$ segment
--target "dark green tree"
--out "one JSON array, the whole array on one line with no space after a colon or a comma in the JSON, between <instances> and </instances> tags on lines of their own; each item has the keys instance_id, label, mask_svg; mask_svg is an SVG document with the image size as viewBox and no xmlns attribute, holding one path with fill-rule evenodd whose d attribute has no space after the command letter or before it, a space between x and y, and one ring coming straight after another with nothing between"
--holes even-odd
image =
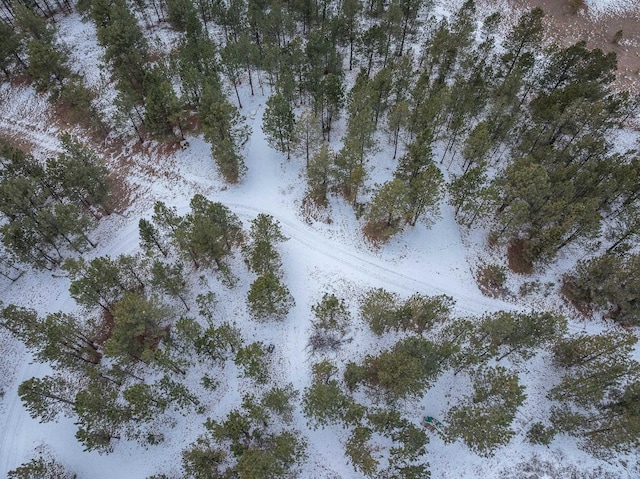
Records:
<instances>
[{"instance_id":1,"label":"dark green tree","mask_svg":"<svg viewBox=\"0 0 640 479\"><path fill-rule=\"evenodd\" d=\"M518 408L525 401L524 387L519 384L518 376L501 367L487 369L474 375L474 394L464 398L461 404L452 408L447 414L446 436L448 441L453 441L460 437L473 450L482 456L492 456L496 448L507 443L516 433L510 428Z\"/></svg>"},{"instance_id":2,"label":"dark green tree","mask_svg":"<svg viewBox=\"0 0 640 479\"><path fill-rule=\"evenodd\" d=\"M325 293L321 301L312 306L312 311L315 317L311 324L312 328L312 333L309 339L309 344L314 352L328 349L333 350L340 347L348 330L351 320L350 314L344 301L331 294Z\"/></svg>"},{"instance_id":3,"label":"dark green tree","mask_svg":"<svg viewBox=\"0 0 640 479\"><path fill-rule=\"evenodd\" d=\"M113 307L113 324L111 335L105 344L104 349L105 355L115 358L125 363L133 361L147 362L145 353L164 346L160 343L168 336L167 324L171 316L167 308L155 300L147 298L140 294L128 291Z\"/></svg>"},{"instance_id":4,"label":"dark green tree","mask_svg":"<svg viewBox=\"0 0 640 479\"><path fill-rule=\"evenodd\" d=\"M173 297L178 297L188 312L190 309L186 301L187 286L184 277L184 267L181 263L167 264L157 260L152 264L151 271L151 278L150 282L152 286L156 287L166 294Z\"/></svg>"},{"instance_id":5,"label":"dark green tree","mask_svg":"<svg viewBox=\"0 0 640 479\"><path fill-rule=\"evenodd\" d=\"M75 479L77 476L49 454L39 454L38 458L32 458L31 460L8 472L7 479Z\"/></svg>"},{"instance_id":6,"label":"dark green tree","mask_svg":"<svg viewBox=\"0 0 640 479\"><path fill-rule=\"evenodd\" d=\"M221 174L228 183L235 183L239 182L246 169L239 150L247 142L249 135L249 128L241 125L242 120L236 108L231 105L222 94L218 86L209 83L204 86L199 108L201 127L207 141L211 143L211 149L213 158L216 163Z\"/></svg>"},{"instance_id":7,"label":"dark green tree","mask_svg":"<svg viewBox=\"0 0 640 479\"><path fill-rule=\"evenodd\" d=\"M566 296L583 311L597 310L604 311L607 316L622 324L637 325L640 321L637 308L638 294L640 290L640 255L630 254L622 256L610 253L585 261L579 261L574 271L565 276L563 291Z\"/></svg>"},{"instance_id":8,"label":"dark green tree","mask_svg":"<svg viewBox=\"0 0 640 479\"><path fill-rule=\"evenodd\" d=\"M267 351L261 342L254 342L239 348L235 356L234 362L243 370L245 376L253 379L258 383L266 383L269 378L269 373L267 357Z\"/></svg>"},{"instance_id":9,"label":"dark green tree","mask_svg":"<svg viewBox=\"0 0 640 479\"><path fill-rule=\"evenodd\" d=\"M267 106L264 112L262 126L270 146L287 155L288 161L297 141L295 136L296 130L296 123L294 114L290 104L281 92L276 92L270 96L266 103Z\"/></svg>"},{"instance_id":10,"label":"dark green tree","mask_svg":"<svg viewBox=\"0 0 640 479\"><path fill-rule=\"evenodd\" d=\"M249 291L247 299L250 314L255 319L259 320L272 319L282 321L285 319L290 309L294 306L295 302L288 289L281 281L279 277L273 273L267 273L258 277L252 284Z\"/></svg>"}]
</instances>

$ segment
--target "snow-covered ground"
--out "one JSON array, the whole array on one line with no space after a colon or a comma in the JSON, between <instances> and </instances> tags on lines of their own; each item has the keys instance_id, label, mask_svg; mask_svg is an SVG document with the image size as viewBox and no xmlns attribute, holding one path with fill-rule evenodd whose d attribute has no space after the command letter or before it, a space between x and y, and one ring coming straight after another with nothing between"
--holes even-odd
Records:
<instances>
[{"instance_id":1,"label":"snow-covered ground","mask_svg":"<svg viewBox=\"0 0 640 479\"><path fill-rule=\"evenodd\" d=\"M638 11L639 3L637 0L584 0L586 5L587 5L589 14L596 16L604 14L624 14L634 10Z\"/></svg>"},{"instance_id":2,"label":"snow-covered ground","mask_svg":"<svg viewBox=\"0 0 640 479\"><path fill-rule=\"evenodd\" d=\"M502 309L564 308L557 295L557 285L550 286L550 293L507 302L482 296L473 278L479 259L488 259L482 236L460 231L447 204L441 207L441 219L429 227L422 224L399 235L378 250L365 241L352 209L336 198L330 202L331 223L309 220L302 212L301 201L304 195L303 162L295 158L288 161L269 147L260 127L266 96L250 96L244 90L242 111L253 131L244 153L249 174L238 186L228 186L218 177L207 144L200 138L188 138L190 147L165 157L153 153L153 148L132 155L134 165L129 171L133 201L127 210L104 219L92 235L100 244L89 256L115 255L137 251L139 218L150 218L154 201L160 200L184 214L194 193L225 204L247 225L259 213L268 213L278 221L289 240L281 245L286 282L297 303L284 323L258 324L248 320L245 305L236 298L244 298L252 277L238 258L232 263L239 280L237 290L225 290L210 276L204 285L195 271L190 279L196 289L216 289L222 314L239 323L246 338L275 344L275 380L283 384L289 382L301 392L309 383L310 358L306 348L312 307L327 291L345 299L354 313L353 342L337 355L339 360L354 360L383 347L357 319L355 312L359 296L369 288L382 287L406 297L416 292L432 295L447 294L454 298L458 315L475 316ZM119 443L111 455L84 452L74 437L75 427L69 418L41 425L26 413L16 393L17 385L31 377L47 374L48 368L32 361L25 350L0 329L0 386L5 394L0 400L0 477L31 458L35 449L44 444L58 460L77 473L79 479L141 479L156 473L178 474L181 450L200 434L203 415L178 419L176 425L166 431L167 441L159 446L145 448L127 440ZM561 435L548 447L529 445L523 435L544 406L544 390L552 380L542 354L527 363L521 378L529 396L513 423L518 436L489 459L473 454L461 441L449 445L433 434L424 459L430 466L432 478L476 478L493 479L531 477L640 477L638 457L598 460L578 449L573 439ZM9 88L5 85L0 90L0 128L15 139L37 146L33 153L40 158L55 154L60 147L46 101L28 88ZM0 278L0 300L29 307L44 313L77 309L68 292L69 280L56 274L29 271L13 283ZM310 430L299 411L294 423L309 443L309 458L298 475L303 478L360 478L343 454L345 437L338 428ZM469 388L467 380L444 374L418 406L436 416L444 414L450 403ZM220 389L221 400L209 404L207 414L219 417L233 407L239 395L232 384ZM69 42L85 43L87 26L72 18L61 23ZM374 177L383 180L390 175L388 151L381 136L381 152L372 162ZM587 0L591 12L604 12L623 8L634 0ZM599 331L603 324L571 320L570 330ZM94 48L76 51L78 63L98 58ZM554 282L559 270L552 267L540 280ZM540 464L538 475L527 475L526 464L533 462ZM88 81L95 86L104 85L104 79L94 72ZM592 476L573 476L575 470Z\"/></svg>"}]
</instances>

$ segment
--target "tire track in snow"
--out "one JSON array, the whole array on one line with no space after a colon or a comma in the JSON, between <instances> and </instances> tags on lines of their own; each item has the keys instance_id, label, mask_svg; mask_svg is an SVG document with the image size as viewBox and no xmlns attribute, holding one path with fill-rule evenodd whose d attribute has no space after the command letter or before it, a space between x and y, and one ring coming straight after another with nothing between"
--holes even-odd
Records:
<instances>
[{"instance_id":1,"label":"tire track in snow","mask_svg":"<svg viewBox=\"0 0 640 479\"><path fill-rule=\"evenodd\" d=\"M368 255L360 253L354 249L345 248L340 242L328 238L306 226L301 222L294 222L282 217L276 212L240 203L224 203L242 218L252 218L261 213L267 213L274 217L282 226L283 233L292 240L297 242L307 248L339 263L346 269L350 269L372 278L381 283L403 289L412 294L418 291L433 295L444 294L452 297L456 302L456 309L462 312L478 315L489 311L521 309L517 305L496 299L487 298L479 294L475 295L465 294L459 290L445 288L436 284L436 282L410 276L402 271L402 267L394 268L385 260L378 260Z\"/></svg>"},{"instance_id":2,"label":"tire track in snow","mask_svg":"<svg viewBox=\"0 0 640 479\"><path fill-rule=\"evenodd\" d=\"M6 417L1 429L2 433L2 439L0 443L0 476L5 477L9 470L19 465L21 457L27 448L25 445L25 436L23 432L25 425L26 414L22 406L21 400L16 391L11 391L4 395L12 397L11 402L6 405L5 417ZM34 368L24 357L19 372L16 376L16 380L11 384L17 388L17 385L29 377L34 375L28 374Z\"/></svg>"}]
</instances>

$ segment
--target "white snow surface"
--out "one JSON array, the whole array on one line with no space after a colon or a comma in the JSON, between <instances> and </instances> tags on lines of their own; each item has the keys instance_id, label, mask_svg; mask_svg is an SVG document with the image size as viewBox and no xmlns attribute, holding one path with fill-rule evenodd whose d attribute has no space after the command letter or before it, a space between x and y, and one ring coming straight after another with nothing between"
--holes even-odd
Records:
<instances>
[{"instance_id":1,"label":"white snow surface","mask_svg":"<svg viewBox=\"0 0 640 479\"><path fill-rule=\"evenodd\" d=\"M189 147L168 156L156 154L152 144L144 153L133 153L128 178L133 187L133 202L125 212L105 218L91 236L100 243L87 257L136 253L138 249L138 220L151 217L154 202L160 200L184 214L194 193L225 204L247 225L259 212L273 215L289 240L280 246L286 282L297 303L283 323L257 323L249 319L243 299L254 276L248 272L238 254L231 264L240 281L233 291L223 286L214 275L194 270L188 279L196 292L216 291L219 315L237 323L246 339L275 344L273 380L276 384L292 383L301 393L309 383L310 365L321 358L310 358L306 346L312 307L327 291L345 299L354 314L353 341L333 358L339 362L354 361L390 345L373 336L355 314L360 295L371 287L382 287L406 297L414 293L451 295L456 302L456 315L475 316L502 309L550 308L572 314L558 298L556 283L540 294L508 302L483 296L475 285L474 271L480 261L503 262L504 252L487 251L482 234L461 232L448 205L442 205L440 219L431 226L419 225L399 235L378 250L365 241L351 207L334 198L330 203L331 223L312 221L303 215L301 205L304 194L304 162L297 158L287 159L269 147L260 127L267 97L242 91L243 112L253 132L244 152L249 173L239 185L227 186L216 172L207 143L197 137L188 137ZM27 378L48 374L49 366L38 364L5 332L0 330L0 386L5 394L0 399L0 477L29 459L37 448L44 444L58 460L78 474L78 479L142 479L156 473L178 474L181 450L200 435L205 417L221 418L238 404L248 385L237 383L232 365L222 372L232 379L210 395L205 415L176 416L174 425L162 425L167 440L162 445L145 448L131 441L120 441L112 454L87 453L75 439L73 420L62 416L53 423L40 424L26 413L17 394L17 386ZM425 456L434 479L544 477L571 477L571 468L623 478L640 478L637 456L599 460L578 449L574 439L560 435L548 448L527 444L524 434L546 406L545 391L558 379L543 352L524 364L510 365L519 371L528 396L513 422L517 436L489 459L473 454L461 441L449 445L433 434ZM0 120L2 128L37 145L34 154L43 159L59 151L58 130L53 125L46 100L27 87L4 87L0 91ZM339 428L310 429L300 411L296 412L294 425L308 442L308 459L298 472L299 478L361 478L344 456L345 433ZM6 304L12 303L33 308L44 314L57 311L80 311L68 294L69 280L57 273L28 271L14 283L0 277L0 299ZM425 413L440 417L470 390L468 378L445 373L420 402L408 402L398 405L418 420ZM380 136L381 152L371 160L373 181L380 182L390 177L392 163L384 135ZM62 26L68 42L85 43L90 27L76 19L66 19ZM564 265L575 261L576 250L530 280L553 283ZM85 51L72 48L79 71L100 58L95 45ZM601 322L570 319L570 330L594 332L610 327ZM532 460L546 465L541 476L526 476L522 466ZM605 10L608 5L624 6L625 1L590 0L588 6ZM105 79L93 72L88 83L107 87ZM509 287L516 292L524 279L511 277ZM339 121L334 137L339 138L345 124ZM201 392L195 377L192 387Z\"/></svg>"},{"instance_id":2,"label":"white snow surface","mask_svg":"<svg viewBox=\"0 0 640 479\"><path fill-rule=\"evenodd\" d=\"M637 0L584 0L588 8L588 14L595 16L606 14L617 14L621 15L640 8L640 2Z\"/></svg>"}]
</instances>

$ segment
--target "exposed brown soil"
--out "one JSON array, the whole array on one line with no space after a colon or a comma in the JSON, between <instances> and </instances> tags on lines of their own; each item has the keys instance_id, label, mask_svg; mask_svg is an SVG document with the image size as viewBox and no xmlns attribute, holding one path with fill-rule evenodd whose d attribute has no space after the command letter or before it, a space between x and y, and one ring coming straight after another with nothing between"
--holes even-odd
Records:
<instances>
[{"instance_id":1,"label":"exposed brown soil","mask_svg":"<svg viewBox=\"0 0 640 479\"><path fill-rule=\"evenodd\" d=\"M508 267L513 272L519 274L528 275L533 272L533 261L531 260L527 241L523 239L515 239L508 245L507 252Z\"/></svg>"},{"instance_id":2,"label":"exposed brown soil","mask_svg":"<svg viewBox=\"0 0 640 479\"><path fill-rule=\"evenodd\" d=\"M579 9L576 14L575 0L509 0L514 7L527 10L537 7L542 8L546 14L545 20L548 39L562 46L567 46L584 39L590 48L599 48L606 52L616 52L618 60L618 71L616 87L625 90L640 94L640 1L634 12L630 11L623 15L602 15L595 17L589 14L585 7ZM619 30L623 30L623 35L618 45L612 41Z\"/></svg>"}]
</instances>

